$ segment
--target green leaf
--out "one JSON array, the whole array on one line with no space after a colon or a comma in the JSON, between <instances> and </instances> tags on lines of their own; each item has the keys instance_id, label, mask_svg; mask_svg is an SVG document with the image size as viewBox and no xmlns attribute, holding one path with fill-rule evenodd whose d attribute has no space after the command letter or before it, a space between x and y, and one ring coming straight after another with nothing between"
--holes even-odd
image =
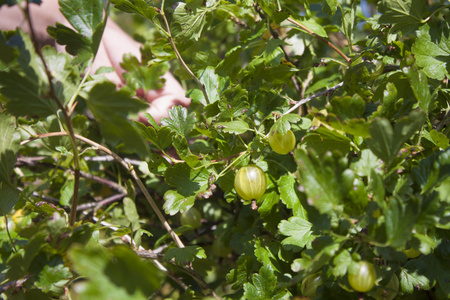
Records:
<instances>
[{"instance_id":1,"label":"green leaf","mask_svg":"<svg viewBox=\"0 0 450 300\"><path fill-rule=\"evenodd\" d=\"M53 84L56 92L59 99L63 104L67 103L76 91L79 83L79 78L80 76L79 71L73 64L73 58L66 53L62 52L57 52L55 48L51 47L44 47L42 50L42 54L43 54L49 70L51 72L53 79Z\"/></svg>"},{"instance_id":2,"label":"green leaf","mask_svg":"<svg viewBox=\"0 0 450 300\"><path fill-rule=\"evenodd\" d=\"M93 51L91 47L88 39L75 31L74 30L59 23L56 23L55 27L49 26L47 29L48 34L60 45L64 45L66 52L70 54L78 57L77 62L83 62L89 60L93 55Z\"/></svg>"},{"instance_id":3,"label":"green leaf","mask_svg":"<svg viewBox=\"0 0 450 300\"><path fill-rule=\"evenodd\" d=\"M39 83L35 78L19 74L16 70L12 69L8 72L4 71L0 71L0 93L6 98L8 111L17 116L22 116L27 115L44 117L56 113L57 109L56 102L52 99L45 95L45 93Z\"/></svg>"},{"instance_id":4,"label":"green leaf","mask_svg":"<svg viewBox=\"0 0 450 300\"><path fill-rule=\"evenodd\" d=\"M339 254L334 257L333 262L335 266L333 269L333 275L337 277L341 277L347 274L347 270L350 265L352 262L352 258L350 252L347 250L342 250Z\"/></svg>"},{"instance_id":5,"label":"green leaf","mask_svg":"<svg viewBox=\"0 0 450 300\"><path fill-rule=\"evenodd\" d=\"M249 130L249 124L242 120L234 120L236 121L224 122L218 122L213 125L219 130L222 130L229 133L241 134Z\"/></svg>"},{"instance_id":6,"label":"green leaf","mask_svg":"<svg viewBox=\"0 0 450 300\"><path fill-rule=\"evenodd\" d=\"M146 140L154 145L159 149L162 150L172 145L173 137L175 133L171 131L168 127L161 127L160 129L156 129L150 126L146 126L140 122L133 123L140 129L141 134Z\"/></svg>"},{"instance_id":7,"label":"green leaf","mask_svg":"<svg viewBox=\"0 0 450 300\"><path fill-rule=\"evenodd\" d=\"M399 99L398 98L397 93L397 89L394 83L390 82L386 83L386 88L383 92L383 106L382 115L389 119L393 117L397 109L396 108L396 104Z\"/></svg>"},{"instance_id":8,"label":"green leaf","mask_svg":"<svg viewBox=\"0 0 450 300\"><path fill-rule=\"evenodd\" d=\"M331 111L335 114L341 119L347 120L357 118L361 118L364 114L366 103L359 95L356 94L351 97L348 96L344 97L335 97L330 101L331 107Z\"/></svg>"},{"instance_id":9,"label":"green leaf","mask_svg":"<svg viewBox=\"0 0 450 300\"><path fill-rule=\"evenodd\" d=\"M337 10L338 6L338 1L336 0L326 0L324 4L323 5L323 11L328 13L332 15L334 15Z\"/></svg>"},{"instance_id":10,"label":"green leaf","mask_svg":"<svg viewBox=\"0 0 450 300\"><path fill-rule=\"evenodd\" d=\"M97 28L103 21L103 1L99 0L59 0L60 9L63 14L74 28L84 37L86 37L92 40L93 37Z\"/></svg>"},{"instance_id":11,"label":"green leaf","mask_svg":"<svg viewBox=\"0 0 450 300\"><path fill-rule=\"evenodd\" d=\"M431 192L443 182L447 178L450 176L450 148L443 151L435 152L425 159L421 160L418 166L414 167L412 170L412 174L414 181L418 183L422 189L422 193L426 193Z\"/></svg>"},{"instance_id":12,"label":"green leaf","mask_svg":"<svg viewBox=\"0 0 450 300\"><path fill-rule=\"evenodd\" d=\"M19 200L19 191L14 187L6 183L1 183L0 181L0 216L4 216L8 214L14 207Z\"/></svg>"},{"instance_id":13,"label":"green leaf","mask_svg":"<svg viewBox=\"0 0 450 300\"><path fill-rule=\"evenodd\" d=\"M54 151L55 149L63 155L67 155L70 156L74 154L70 153L72 149L72 145L69 137L65 136L55 137L43 138L42 140L45 146L47 146L50 151ZM36 131L42 134L46 133L55 132L59 132L63 130L61 125L60 120L57 115L50 115L43 121L36 123Z\"/></svg>"},{"instance_id":14,"label":"green leaf","mask_svg":"<svg viewBox=\"0 0 450 300\"><path fill-rule=\"evenodd\" d=\"M346 121L342 120L341 117L336 115L332 113L328 113L326 117L320 114L315 114L315 118L316 118L323 123L327 124L336 130L350 134L359 137L369 137L369 125L363 118L357 119L353 119Z\"/></svg>"},{"instance_id":15,"label":"green leaf","mask_svg":"<svg viewBox=\"0 0 450 300\"><path fill-rule=\"evenodd\" d=\"M401 119L395 124L393 129L388 119L378 118L373 120L369 127L370 137L366 141L373 153L385 162L388 167L393 162L404 143L417 131L421 128L425 120L425 114L421 111L412 111L409 115Z\"/></svg>"},{"instance_id":16,"label":"green leaf","mask_svg":"<svg viewBox=\"0 0 450 300\"><path fill-rule=\"evenodd\" d=\"M253 275L252 280L253 284L249 283L244 284L244 298L247 299L263 300L270 299L290 299L287 297L291 296L287 290L277 287L277 279L273 271L269 265L264 265L259 271L259 273Z\"/></svg>"},{"instance_id":17,"label":"green leaf","mask_svg":"<svg viewBox=\"0 0 450 300\"><path fill-rule=\"evenodd\" d=\"M227 82L225 78L220 76L216 74L214 68L208 67L200 73L199 79L203 86L209 99L209 104L219 101L220 95L225 88L226 82ZM202 104L206 106L208 104L205 99L203 93L199 93L199 97L198 99Z\"/></svg>"},{"instance_id":18,"label":"green leaf","mask_svg":"<svg viewBox=\"0 0 450 300\"><path fill-rule=\"evenodd\" d=\"M67 180L61 188L60 193L61 193L60 200L60 204L64 206L69 205L71 202L73 196L74 190L74 181L72 178L71 180Z\"/></svg>"},{"instance_id":19,"label":"green leaf","mask_svg":"<svg viewBox=\"0 0 450 300\"><path fill-rule=\"evenodd\" d=\"M277 120L272 127L271 126L270 132L277 132L282 135L286 134L289 129L290 131L291 127L291 123L296 123L300 120L304 121L303 120L298 114L287 114L282 116L278 119Z\"/></svg>"},{"instance_id":20,"label":"green leaf","mask_svg":"<svg viewBox=\"0 0 450 300\"><path fill-rule=\"evenodd\" d=\"M396 198L391 198L389 202L389 210L385 211L386 219L386 235L388 239L388 243L393 247L398 248L404 247L406 242L410 239L415 223L417 219L418 211L417 207L411 203L403 203Z\"/></svg>"},{"instance_id":21,"label":"green leaf","mask_svg":"<svg viewBox=\"0 0 450 300\"><path fill-rule=\"evenodd\" d=\"M209 12L210 14L210 9L204 7L193 10L189 9L185 3L179 3L174 12L173 17L173 22L176 22L180 28L177 30L173 30L174 34L177 39L193 39L198 40L202 34L204 28L207 21L207 16ZM177 28L177 24L175 24L174 28Z\"/></svg>"},{"instance_id":22,"label":"green leaf","mask_svg":"<svg viewBox=\"0 0 450 300\"><path fill-rule=\"evenodd\" d=\"M177 137L173 139L173 145L177 152L179 156L189 167L194 168L197 164L199 162L200 158L192 153L189 147L188 141L186 137L178 136Z\"/></svg>"},{"instance_id":23,"label":"green leaf","mask_svg":"<svg viewBox=\"0 0 450 300\"><path fill-rule=\"evenodd\" d=\"M90 91L86 100L89 107L99 124L104 137L107 141L113 144L117 144L122 141L127 149L136 151L141 155L146 155L148 152L148 147L142 136L139 133L138 127L129 119L135 116L138 112L147 108L147 105L136 99L130 97L128 93L122 90L118 91L113 83L109 82L103 82L95 85Z\"/></svg>"},{"instance_id":24,"label":"green leaf","mask_svg":"<svg viewBox=\"0 0 450 300\"><path fill-rule=\"evenodd\" d=\"M280 231L280 233L289 237L282 240L282 245L287 249L295 249L298 251L304 247L310 244L314 237L311 230L312 224L306 220L302 218L296 217L292 217L287 220L283 220L280 222L278 227Z\"/></svg>"},{"instance_id":25,"label":"green leaf","mask_svg":"<svg viewBox=\"0 0 450 300\"><path fill-rule=\"evenodd\" d=\"M154 17L158 15L157 10L153 7L148 5L148 3L144 0L112 0L114 7L125 12L130 13L134 13L138 14L151 21Z\"/></svg>"},{"instance_id":26,"label":"green leaf","mask_svg":"<svg viewBox=\"0 0 450 300\"><path fill-rule=\"evenodd\" d=\"M280 64L281 63L281 59L285 57L283 50L280 46L286 45L287 44L283 41L278 39L273 39L269 40L263 52L263 58L265 62L265 65L270 66L275 66Z\"/></svg>"},{"instance_id":27,"label":"green leaf","mask_svg":"<svg viewBox=\"0 0 450 300\"><path fill-rule=\"evenodd\" d=\"M293 176L289 175L284 175L279 178L277 182L278 188L282 202L286 205L287 208L292 209L294 216L308 220L306 211L303 207L298 196L297 195L295 185L295 180Z\"/></svg>"},{"instance_id":28,"label":"green leaf","mask_svg":"<svg viewBox=\"0 0 450 300\"><path fill-rule=\"evenodd\" d=\"M165 173L165 181L170 185L176 188L178 192L182 195L186 196L192 196L203 188L207 187L209 183L210 173L207 168L199 168L195 170L190 168L187 164L183 163L178 163L168 168Z\"/></svg>"},{"instance_id":29,"label":"green leaf","mask_svg":"<svg viewBox=\"0 0 450 300\"><path fill-rule=\"evenodd\" d=\"M420 27L419 31L417 31L417 38L412 48L412 52L416 60L417 65L422 68L426 75L433 79L442 80L449 75L448 64L450 61L450 45L448 24L444 23L439 29L436 25L431 25L426 24Z\"/></svg>"},{"instance_id":30,"label":"green leaf","mask_svg":"<svg viewBox=\"0 0 450 300\"><path fill-rule=\"evenodd\" d=\"M304 26L311 30L316 34L322 37L326 38L328 37L327 33L323 27L313 19L311 17L311 19L299 21L296 22L298 22Z\"/></svg>"},{"instance_id":31,"label":"green leaf","mask_svg":"<svg viewBox=\"0 0 450 300\"><path fill-rule=\"evenodd\" d=\"M360 152L359 157L359 159L353 162L352 161L351 167L359 176L363 177L363 176L371 178L371 172L375 171L381 168L382 167L382 163L373 153L370 149L364 149Z\"/></svg>"},{"instance_id":32,"label":"green leaf","mask_svg":"<svg viewBox=\"0 0 450 300\"><path fill-rule=\"evenodd\" d=\"M95 247L91 247L73 246L67 254L77 273L78 273L87 279L78 290L80 298L89 300L94 299L145 299L154 292L161 287L163 274L156 266L147 262L143 261L132 251L123 246L117 246L108 250L99 246Z\"/></svg>"},{"instance_id":33,"label":"green leaf","mask_svg":"<svg viewBox=\"0 0 450 300\"><path fill-rule=\"evenodd\" d=\"M343 9L342 16L342 30L344 33L349 43L353 43L352 42L354 35L354 28L356 24L356 18L355 14L357 6L352 6L351 8Z\"/></svg>"},{"instance_id":34,"label":"green leaf","mask_svg":"<svg viewBox=\"0 0 450 300\"><path fill-rule=\"evenodd\" d=\"M81 61L91 57L96 53L99 46L104 27L106 23L103 20L103 0L90 0L86 1L82 0L60 0L59 2L61 11L69 22L77 32L61 24L57 23L57 27L50 27L48 31L51 36L56 39L59 44L66 45L67 52L73 55L80 55Z\"/></svg>"},{"instance_id":35,"label":"green leaf","mask_svg":"<svg viewBox=\"0 0 450 300\"><path fill-rule=\"evenodd\" d=\"M240 45L231 49L225 54L225 58L220 61L217 65L215 69L216 73L223 76L230 76L230 77L234 83L237 72L241 71L242 66L242 62L240 60L240 56L244 49Z\"/></svg>"},{"instance_id":36,"label":"green leaf","mask_svg":"<svg viewBox=\"0 0 450 300\"><path fill-rule=\"evenodd\" d=\"M340 210L340 203L343 197L342 192L342 185L337 176L333 165L328 161L319 161L312 153L307 153L303 150L296 150L294 154L300 173L300 182L302 189L306 192L308 204L312 205L318 209L320 213L331 214Z\"/></svg>"},{"instance_id":37,"label":"green leaf","mask_svg":"<svg viewBox=\"0 0 450 300\"><path fill-rule=\"evenodd\" d=\"M142 65L134 55L127 54L123 56L123 60L120 65L124 70L129 71L122 74L128 86L135 90L142 88L144 91L161 89L164 85L165 81L162 77L167 71L169 67L168 64L163 63L149 66Z\"/></svg>"},{"instance_id":38,"label":"green leaf","mask_svg":"<svg viewBox=\"0 0 450 300\"><path fill-rule=\"evenodd\" d=\"M430 280L426 275L426 269L432 267L424 265L422 260L411 260L405 264L404 268L401 269L400 277L400 284L403 291L410 294L413 293L415 288L422 290L429 290L433 285Z\"/></svg>"},{"instance_id":39,"label":"green leaf","mask_svg":"<svg viewBox=\"0 0 450 300\"><path fill-rule=\"evenodd\" d=\"M409 78L412 90L419 104L418 106L427 113L433 109L433 103L428 84L428 80L426 76L423 71L417 71L409 67L403 68L403 73Z\"/></svg>"},{"instance_id":40,"label":"green leaf","mask_svg":"<svg viewBox=\"0 0 450 300\"><path fill-rule=\"evenodd\" d=\"M449 147L450 140L449 139L446 135L441 132L439 132L434 129L429 133L430 135L431 141L437 146L442 149L445 149Z\"/></svg>"},{"instance_id":41,"label":"green leaf","mask_svg":"<svg viewBox=\"0 0 450 300\"><path fill-rule=\"evenodd\" d=\"M39 274L39 280L35 284L37 287L43 290L50 290L54 284L62 280L67 279L71 279L73 275L68 267L64 266L64 262L61 260L61 262L55 265L55 261L51 261L49 265L45 265L43 269Z\"/></svg>"},{"instance_id":42,"label":"green leaf","mask_svg":"<svg viewBox=\"0 0 450 300\"><path fill-rule=\"evenodd\" d=\"M275 5L276 4L271 1L267 0L256 0L257 3L264 12L265 13L270 17L274 16L273 15L276 11L277 10Z\"/></svg>"},{"instance_id":43,"label":"green leaf","mask_svg":"<svg viewBox=\"0 0 450 300\"><path fill-rule=\"evenodd\" d=\"M221 110L220 116L221 120L233 120L233 118L241 117L249 108L248 101L248 94L247 90L242 88L241 85L234 85L228 87L221 95L219 104L220 112Z\"/></svg>"},{"instance_id":44,"label":"green leaf","mask_svg":"<svg viewBox=\"0 0 450 300\"><path fill-rule=\"evenodd\" d=\"M163 207L166 213L171 215L175 215L176 214L180 211L185 211L187 210L194 205L195 201L195 196L192 196L186 197L178 193L177 191L173 190L168 190L164 195L164 200L165 202Z\"/></svg>"},{"instance_id":45,"label":"green leaf","mask_svg":"<svg viewBox=\"0 0 450 300\"><path fill-rule=\"evenodd\" d=\"M370 99L373 94L372 89L366 84L371 80L374 73L376 74L377 69L375 64L369 61L362 61L362 55L352 63L350 67L347 71L344 76L344 88L348 94L352 96L356 94L360 96L364 99Z\"/></svg>"},{"instance_id":46,"label":"green leaf","mask_svg":"<svg viewBox=\"0 0 450 300\"><path fill-rule=\"evenodd\" d=\"M349 152L351 140L347 137L333 130L334 131L322 126L317 129L313 131L303 139L303 143L305 144L307 148L313 149L318 155L322 154L328 151L335 151L337 150L343 153Z\"/></svg>"},{"instance_id":47,"label":"green leaf","mask_svg":"<svg viewBox=\"0 0 450 300\"><path fill-rule=\"evenodd\" d=\"M272 243L274 244L265 245L261 239L257 238L254 242L254 248L255 246L254 254L259 262L263 265L271 266L272 269L278 272L281 268L280 263L277 259L276 255L274 255L274 253L278 253L281 249L281 248L278 242Z\"/></svg>"},{"instance_id":48,"label":"green leaf","mask_svg":"<svg viewBox=\"0 0 450 300\"><path fill-rule=\"evenodd\" d=\"M10 183L10 177L16 161L16 156L20 146L20 134L16 129L14 117L10 116L3 111L0 115L0 182L4 181Z\"/></svg>"},{"instance_id":49,"label":"green leaf","mask_svg":"<svg viewBox=\"0 0 450 300\"><path fill-rule=\"evenodd\" d=\"M417 28L417 26L423 22L422 18L425 11L426 2L419 0L382 0L379 6L379 12L381 13L381 17L379 19L379 24L387 24L391 26L389 31L391 35L398 32L399 31L404 35L410 33ZM388 39L388 44L392 41Z\"/></svg>"},{"instance_id":50,"label":"green leaf","mask_svg":"<svg viewBox=\"0 0 450 300\"><path fill-rule=\"evenodd\" d=\"M180 265L184 265L189 262L193 262L196 258L201 259L206 259L206 255L204 249L199 246L187 246L183 248L173 248L169 249L165 252L164 259L166 261L171 261L173 258L175 262L176 263Z\"/></svg>"},{"instance_id":51,"label":"green leaf","mask_svg":"<svg viewBox=\"0 0 450 300\"><path fill-rule=\"evenodd\" d=\"M254 258L255 257L243 254L237 259L236 263L237 267L229 272L226 276L227 283L233 284L232 289L238 289L243 287L243 285L249 281L249 277L252 271L252 267L254 263Z\"/></svg>"},{"instance_id":52,"label":"green leaf","mask_svg":"<svg viewBox=\"0 0 450 300\"><path fill-rule=\"evenodd\" d=\"M123 200L124 212L125 215L128 220L131 224L131 228L134 232L140 229L139 216L136 207L135 203L131 198L127 197L126 196Z\"/></svg>"},{"instance_id":53,"label":"green leaf","mask_svg":"<svg viewBox=\"0 0 450 300\"><path fill-rule=\"evenodd\" d=\"M160 123L164 126L166 126L174 132L179 135L187 137L190 132L194 127L196 121L195 114L193 112L189 114L186 108L181 106L173 106L169 111L169 118L163 118Z\"/></svg>"}]
</instances>

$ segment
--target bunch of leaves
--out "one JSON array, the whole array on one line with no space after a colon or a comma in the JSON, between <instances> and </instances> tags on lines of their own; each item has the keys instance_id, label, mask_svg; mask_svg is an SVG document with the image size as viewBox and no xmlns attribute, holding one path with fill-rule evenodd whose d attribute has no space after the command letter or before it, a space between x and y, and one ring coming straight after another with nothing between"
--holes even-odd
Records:
<instances>
[{"instance_id":1,"label":"bunch of leaves","mask_svg":"<svg viewBox=\"0 0 450 300\"><path fill-rule=\"evenodd\" d=\"M366 296L377 299L378 293L393 292L400 298L420 297L426 294L438 298L450 297L449 229L450 191L448 57L448 5L411 0L368 2L383 15L369 16L359 1L267 1L189 1L185 3L163 2L161 8L142 0L113 0L116 9L145 19L157 32L144 50L149 69L132 56L123 60L127 87L121 90L97 75L81 79L80 71L93 62L104 25L102 2L94 1L60 1L63 12L75 30L57 25L49 30L60 43L66 44L74 59L49 47L42 50L45 65L28 36L20 31L2 32L0 48L0 138L0 210L7 221L20 212L25 217L2 236L3 291L6 298L19 294L58 298L66 286L76 298L142 298L171 296L200 297L205 294L232 299L287 299L298 295L321 299L360 299L347 280L348 271L359 259L374 263L377 275L376 285ZM169 65L187 88L193 103L189 108L173 107L159 125L148 115L150 126L131 121L146 106L134 96L137 89L158 89L161 85L160 77ZM252 162L266 173L267 187L264 196L253 201L240 200L233 186L235 171ZM292 129L298 142L295 151L285 156L271 151L266 137L270 130L283 134ZM68 130L60 107L48 92L52 85L61 104L71 107L77 101L69 121L84 143L76 152L70 137L55 137L48 134ZM178 215L195 206L203 215L201 226L195 230L179 225ZM67 225L66 212L78 193L81 211L74 226ZM96 150L105 148L129 159L125 165L105 160ZM311 295L302 288L310 275L320 276L321 286ZM77 159L83 176L77 187L72 169ZM396 276L401 282L397 292L389 290L390 279ZM348 47L329 43L344 36ZM146 203L148 189L157 203ZM161 223L159 208L163 208L167 222ZM38 139L43 142L25 143L27 139ZM171 240L176 233L182 242ZM47 67L54 76L45 76Z\"/></svg>"}]
</instances>

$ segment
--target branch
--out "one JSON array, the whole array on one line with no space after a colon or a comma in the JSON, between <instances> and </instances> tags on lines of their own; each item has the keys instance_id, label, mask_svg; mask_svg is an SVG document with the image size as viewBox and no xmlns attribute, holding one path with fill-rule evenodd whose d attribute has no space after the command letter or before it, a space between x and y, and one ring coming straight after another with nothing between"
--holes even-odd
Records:
<instances>
[{"instance_id":1,"label":"branch","mask_svg":"<svg viewBox=\"0 0 450 300\"><path fill-rule=\"evenodd\" d=\"M315 33L310 29L306 27L297 21L291 18L287 18L288 21L298 26L307 32L311 35L317 38L326 44L335 51L342 57L346 60L347 64L348 63L352 60L348 57L340 50L333 44L331 42Z\"/></svg>"},{"instance_id":2,"label":"branch","mask_svg":"<svg viewBox=\"0 0 450 300\"><path fill-rule=\"evenodd\" d=\"M121 194L116 194L112 196L106 198L100 201L87 203L79 205L77 209L79 211L81 211L89 209L94 207L95 209L93 210L96 210L103 206L113 202L119 201L128 195L125 193L119 193Z\"/></svg>"},{"instance_id":3,"label":"branch","mask_svg":"<svg viewBox=\"0 0 450 300\"><path fill-rule=\"evenodd\" d=\"M75 134L75 138L98 149L103 152L111 156L124 167L128 170L135 181L141 190L154 211L161 222L165 228L169 233L176 244L180 248L184 248L184 245L178 236L173 230L160 211L155 202L147 190L145 186L137 175L136 172L131 164L126 162L119 156L107 148L89 139L79 135ZM33 140L34 140L46 137L57 136L66 136L69 134L66 132L54 132L50 133L42 134L34 136L27 140L21 142L21 145L23 145Z\"/></svg>"},{"instance_id":4,"label":"branch","mask_svg":"<svg viewBox=\"0 0 450 300\"><path fill-rule=\"evenodd\" d=\"M311 96L296 102L296 104L287 111L281 115L285 115L290 113L296 109L303 104L304 104L322 95L327 94L333 93L336 90L343 86L343 81L335 86L319 93L315 94Z\"/></svg>"},{"instance_id":5,"label":"branch","mask_svg":"<svg viewBox=\"0 0 450 300\"><path fill-rule=\"evenodd\" d=\"M74 189L73 198L69 222L70 226L72 226L75 224L76 216L76 210L78 202L79 183L80 173L78 147L76 139L72 122L68 113L59 98L55 90L53 83L53 77L50 71L38 44L34 29L30 15L29 8L29 3L30 2L26 1L25 10L24 10L27 21L30 28L30 32L33 43L37 54L42 61L49 85L49 90L51 98L55 101L58 107L61 111L64 117L67 128L69 132L68 136L69 136L73 148L74 156Z\"/></svg>"}]
</instances>

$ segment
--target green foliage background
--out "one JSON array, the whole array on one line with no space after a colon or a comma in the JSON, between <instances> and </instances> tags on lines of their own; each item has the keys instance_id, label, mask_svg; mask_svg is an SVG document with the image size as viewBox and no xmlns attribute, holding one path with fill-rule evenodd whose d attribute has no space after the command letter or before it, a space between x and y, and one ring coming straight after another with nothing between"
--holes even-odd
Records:
<instances>
[{"instance_id":1,"label":"green foliage background","mask_svg":"<svg viewBox=\"0 0 450 300\"><path fill-rule=\"evenodd\" d=\"M36 48L31 38L20 30L0 33L0 212L2 219L0 237L0 293L4 299L188 299L213 297L228 299L362 299L450 299L450 90L448 86L450 50L448 1L401 0L361 1L340 0L308 1L235 0L171 1L117 0L104 3L100 0L60 0L61 10L74 29L57 24L47 30L59 43L66 46L67 53L57 53L53 47ZM103 68L94 75L84 74L94 59L109 14L142 44L142 61L127 55L123 61L126 85L119 90L101 74L111 71ZM193 103L188 109L177 105L159 125L148 114L149 126L133 121L147 106L135 91L161 88L160 76L170 69L182 83ZM255 201L241 201L233 186L235 171L251 162L266 171L267 192ZM375 288L364 294L354 292L346 276L360 259L374 264L377 276ZM283 134L292 129L298 146L289 155L278 155L269 148L267 137L271 130ZM203 214L199 229L180 225L179 215L193 206ZM395 276L399 282L398 291L391 282ZM11 5L13 1L0 1L0 6ZM310 284L313 277L321 284Z\"/></svg>"}]
</instances>

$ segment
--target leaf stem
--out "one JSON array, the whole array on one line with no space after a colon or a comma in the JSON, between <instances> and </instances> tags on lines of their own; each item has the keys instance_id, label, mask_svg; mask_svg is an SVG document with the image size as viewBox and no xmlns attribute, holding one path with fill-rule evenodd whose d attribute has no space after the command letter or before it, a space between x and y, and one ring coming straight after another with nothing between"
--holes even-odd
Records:
<instances>
[{"instance_id":1,"label":"leaf stem","mask_svg":"<svg viewBox=\"0 0 450 300\"><path fill-rule=\"evenodd\" d=\"M224 169L220 172L217 178L217 179L224 175L228 170L229 169L234 165L241 159L247 155L249 154L247 149L247 151L243 152L231 163Z\"/></svg>"},{"instance_id":2,"label":"leaf stem","mask_svg":"<svg viewBox=\"0 0 450 300\"><path fill-rule=\"evenodd\" d=\"M8 219L6 215L4 217L5 221L5 225L7 234L13 249L16 254L17 252L17 248L16 250L15 244L10 234L10 232L8 226Z\"/></svg>"},{"instance_id":3,"label":"leaf stem","mask_svg":"<svg viewBox=\"0 0 450 300\"><path fill-rule=\"evenodd\" d=\"M67 104L66 105L66 109L67 109L69 113L68 114L69 116L72 115L73 111L74 111L75 107L74 103L81 90L81 89L89 76L91 70L93 65L93 60L94 59L90 60L89 66L85 72L85 74L82 79L78 86L76 91L73 94L71 98Z\"/></svg>"},{"instance_id":4,"label":"leaf stem","mask_svg":"<svg viewBox=\"0 0 450 300\"><path fill-rule=\"evenodd\" d=\"M302 29L304 30L311 35L317 38L326 44L332 49L336 52L342 57L344 58L347 63L348 63L352 60L348 57L339 49L333 44L331 42L315 33L310 29L303 25L299 22L289 17L290 18L287 18L288 21L298 26Z\"/></svg>"}]
</instances>

